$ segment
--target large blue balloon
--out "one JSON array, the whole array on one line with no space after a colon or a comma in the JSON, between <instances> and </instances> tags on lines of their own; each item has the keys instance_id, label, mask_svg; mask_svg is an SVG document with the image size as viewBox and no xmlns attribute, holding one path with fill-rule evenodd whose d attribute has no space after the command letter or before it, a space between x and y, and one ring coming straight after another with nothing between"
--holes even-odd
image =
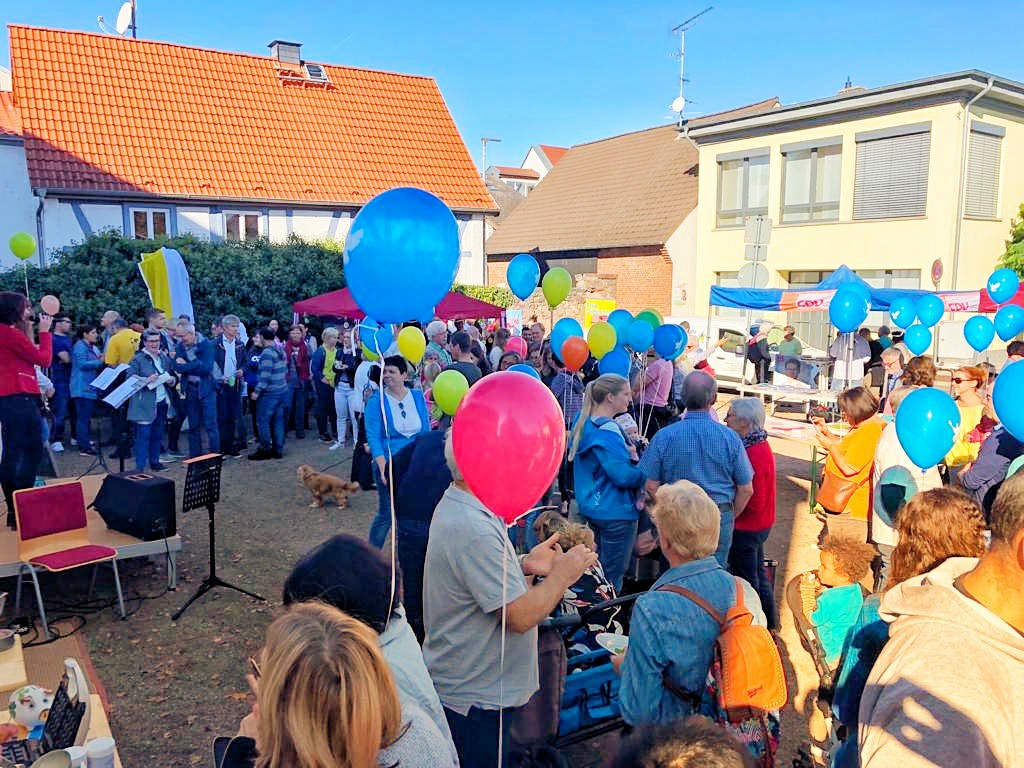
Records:
<instances>
[{"instance_id":1,"label":"large blue balloon","mask_svg":"<svg viewBox=\"0 0 1024 768\"><path fill-rule=\"evenodd\" d=\"M383 356L395 341L393 327L388 324L382 325L367 317L362 320L359 327L361 341L368 349Z\"/></svg>"},{"instance_id":2,"label":"large blue balloon","mask_svg":"<svg viewBox=\"0 0 1024 768\"><path fill-rule=\"evenodd\" d=\"M554 354L561 360L561 352L562 346L567 339L573 336L584 337L583 330L579 322L572 318L562 318L556 322L552 330L551 337L551 348Z\"/></svg>"},{"instance_id":3,"label":"large blue balloon","mask_svg":"<svg viewBox=\"0 0 1024 768\"><path fill-rule=\"evenodd\" d=\"M924 294L917 299L915 307L918 320L925 326L930 328L939 322L945 312L945 305L941 298L934 294Z\"/></svg>"},{"instance_id":4,"label":"large blue balloon","mask_svg":"<svg viewBox=\"0 0 1024 768\"><path fill-rule=\"evenodd\" d=\"M993 323L988 317L981 315L976 315L968 320L965 324L963 332L965 339L972 348L977 352L981 352L987 349L994 339L995 333L995 328Z\"/></svg>"},{"instance_id":5,"label":"large blue balloon","mask_svg":"<svg viewBox=\"0 0 1024 768\"><path fill-rule=\"evenodd\" d=\"M839 289L851 291L862 297L866 301L870 304L871 300L871 291L869 286L865 283L858 281L850 281L842 284Z\"/></svg>"},{"instance_id":6,"label":"large blue balloon","mask_svg":"<svg viewBox=\"0 0 1024 768\"><path fill-rule=\"evenodd\" d=\"M627 344L636 352L642 353L647 351L652 346L654 339L654 330L648 322L638 319L634 319L630 324L629 328L625 337Z\"/></svg>"},{"instance_id":7,"label":"large blue balloon","mask_svg":"<svg viewBox=\"0 0 1024 768\"><path fill-rule=\"evenodd\" d=\"M906 453L916 466L922 469L927 469L939 464L953 446L961 418L958 408L952 398L946 392L930 387L925 387L913 391L904 398L897 411L895 420L898 440Z\"/></svg>"},{"instance_id":8,"label":"large blue balloon","mask_svg":"<svg viewBox=\"0 0 1024 768\"><path fill-rule=\"evenodd\" d=\"M908 296L899 296L892 301L889 308L889 313L894 324L901 328L905 329L912 325L917 317L914 300Z\"/></svg>"},{"instance_id":9,"label":"large blue balloon","mask_svg":"<svg viewBox=\"0 0 1024 768\"><path fill-rule=\"evenodd\" d=\"M1008 268L1002 268L995 271L987 280L986 291L996 304L1002 304L1014 297L1020 286L1020 280L1014 271Z\"/></svg>"},{"instance_id":10,"label":"large blue balloon","mask_svg":"<svg viewBox=\"0 0 1024 768\"><path fill-rule=\"evenodd\" d=\"M849 286L844 286L837 290L829 304L829 317L834 326L843 333L856 331L866 318L869 308L869 301L862 296L857 290Z\"/></svg>"},{"instance_id":11,"label":"large blue balloon","mask_svg":"<svg viewBox=\"0 0 1024 768\"><path fill-rule=\"evenodd\" d=\"M617 347L603 356L598 363L598 369L601 374L616 374L628 379L631 365L630 356L624 349Z\"/></svg>"},{"instance_id":12,"label":"large blue balloon","mask_svg":"<svg viewBox=\"0 0 1024 768\"><path fill-rule=\"evenodd\" d=\"M535 258L529 254L521 253L514 257L507 268L506 279L510 289L521 301L527 299L538 286L540 279L540 268Z\"/></svg>"},{"instance_id":13,"label":"large blue balloon","mask_svg":"<svg viewBox=\"0 0 1024 768\"><path fill-rule=\"evenodd\" d=\"M403 187L389 190L374 197L358 212L346 238L343 259L345 278L357 304L367 315L382 322L397 323L424 316L444 298L451 288L459 265L460 251L458 226L453 214L438 197L419 189Z\"/></svg>"},{"instance_id":14,"label":"large blue balloon","mask_svg":"<svg viewBox=\"0 0 1024 768\"><path fill-rule=\"evenodd\" d=\"M607 321L612 325L616 332L616 338L620 340L626 339L631 324L634 318L632 314L628 311L623 309L615 309L609 315Z\"/></svg>"},{"instance_id":15,"label":"large blue balloon","mask_svg":"<svg viewBox=\"0 0 1024 768\"><path fill-rule=\"evenodd\" d=\"M994 322L995 329L1000 338L1004 341L1008 341L1024 330L1024 309L1014 304L1007 304L999 309L995 315Z\"/></svg>"},{"instance_id":16,"label":"large blue balloon","mask_svg":"<svg viewBox=\"0 0 1024 768\"><path fill-rule=\"evenodd\" d=\"M1006 430L1020 441L1024 441L1024 410L1021 406L1021 397L1024 392L1024 361L1018 361L1010 364L997 377L993 392L993 406L1000 421Z\"/></svg>"},{"instance_id":17,"label":"large blue balloon","mask_svg":"<svg viewBox=\"0 0 1024 768\"><path fill-rule=\"evenodd\" d=\"M929 348L932 342L932 333L927 327L917 322L905 331L904 342L914 355L921 355Z\"/></svg>"},{"instance_id":18,"label":"large blue balloon","mask_svg":"<svg viewBox=\"0 0 1024 768\"><path fill-rule=\"evenodd\" d=\"M541 381L541 375L533 366L524 363L520 363L511 366L506 370L522 373L533 377Z\"/></svg>"},{"instance_id":19,"label":"large blue balloon","mask_svg":"<svg viewBox=\"0 0 1024 768\"><path fill-rule=\"evenodd\" d=\"M673 324L664 324L655 329L653 343L655 350L660 357L670 361L675 360L685 349L687 341L687 334L681 326Z\"/></svg>"}]
</instances>

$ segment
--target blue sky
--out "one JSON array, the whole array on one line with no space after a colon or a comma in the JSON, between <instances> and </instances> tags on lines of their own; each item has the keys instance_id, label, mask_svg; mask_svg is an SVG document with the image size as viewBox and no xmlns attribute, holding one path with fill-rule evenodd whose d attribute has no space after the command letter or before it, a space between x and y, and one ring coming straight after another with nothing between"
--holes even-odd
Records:
<instances>
[{"instance_id":1,"label":"blue sky","mask_svg":"<svg viewBox=\"0 0 1024 768\"><path fill-rule=\"evenodd\" d=\"M264 55L272 38L301 41L308 60L435 76L475 161L479 164L481 136L503 139L488 147L488 164L518 165L532 143L570 145L669 122L669 106L678 89L678 40L670 28L711 4L715 6L686 37L687 96L694 114L709 113L775 96L788 103L829 96L848 78L869 87L974 67L1024 82L1024 64L1016 37L1024 26L1024 4L1018 0L958 2L734 2L714 0L607 2L418 2L391 0L368 2L246 0L139 0L139 37ZM97 31L96 16L102 13L112 25L119 0L10 0L0 12L0 22ZM0 42L0 63L10 63L6 30Z\"/></svg>"}]
</instances>

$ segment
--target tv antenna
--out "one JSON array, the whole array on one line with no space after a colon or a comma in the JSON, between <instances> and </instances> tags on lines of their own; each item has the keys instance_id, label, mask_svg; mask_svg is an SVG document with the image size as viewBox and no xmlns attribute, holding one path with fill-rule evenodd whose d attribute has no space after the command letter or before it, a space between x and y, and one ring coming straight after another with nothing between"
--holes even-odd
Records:
<instances>
[{"instance_id":1,"label":"tv antenna","mask_svg":"<svg viewBox=\"0 0 1024 768\"><path fill-rule=\"evenodd\" d=\"M680 34L679 60L680 64L679 83L679 94L673 101L670 109L677 114L678 127L685 130L686 121L684 117L686 102L684 95L684 86L687 81L684 75L685 43L685 33L695 25L700 17L714 9L710 6L673 28L671 32Z\"/></svg>"},{"instance_id":2,"label":"tv antenna","mask_svg":"<svg viewBox=\"0 0 1024 768\"><path fill-rule=\"evenodd\" d=\"M124 37L129 30L133 39L137 38L136 13L136 0L128 0L123 3L118 12L115 24L115 28L111 29L102 15L98 17L97 21L100 28L105 34L115 35Z\"/></svg>"}]
</instances>

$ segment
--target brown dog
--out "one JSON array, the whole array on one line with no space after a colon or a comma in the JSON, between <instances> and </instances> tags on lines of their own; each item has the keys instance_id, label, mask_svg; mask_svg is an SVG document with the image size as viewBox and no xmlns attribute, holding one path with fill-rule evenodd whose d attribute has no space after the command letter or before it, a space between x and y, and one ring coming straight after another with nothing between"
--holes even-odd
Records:
<instances>
[{"instance_id":1,"label":"brown dog","mask_svg":"<svg viewBox=\"0 0 1024 768\"><path fill-rule=\"evenodd\" d=\"M354 482L346 482L335 476L315 471L313 467L307 464L302 464L297 469L298 481L309 490L313 497L312 508L320 508L325 498L333 497L337 506L342 509L348 507L348 495L361 489L359 484Z\"/></svg>"}]
</instances>

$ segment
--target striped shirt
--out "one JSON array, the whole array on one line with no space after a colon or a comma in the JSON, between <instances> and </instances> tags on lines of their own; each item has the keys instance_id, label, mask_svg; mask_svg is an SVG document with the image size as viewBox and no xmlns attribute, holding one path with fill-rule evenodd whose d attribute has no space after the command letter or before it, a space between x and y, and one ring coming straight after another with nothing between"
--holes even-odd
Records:
<instances>
[{"instance_id":1,"label":"striped shirt","mask_svg":"<svg viewBox=\"0 0 1024 768\"><path fill-rule=\"evenodd\" d=\"M287 362L284 353L275 346L266 346L260 356L259 379L255 389L259 393L278 394L288 392L287 375Z\"/></svg>"}]
</instances>

